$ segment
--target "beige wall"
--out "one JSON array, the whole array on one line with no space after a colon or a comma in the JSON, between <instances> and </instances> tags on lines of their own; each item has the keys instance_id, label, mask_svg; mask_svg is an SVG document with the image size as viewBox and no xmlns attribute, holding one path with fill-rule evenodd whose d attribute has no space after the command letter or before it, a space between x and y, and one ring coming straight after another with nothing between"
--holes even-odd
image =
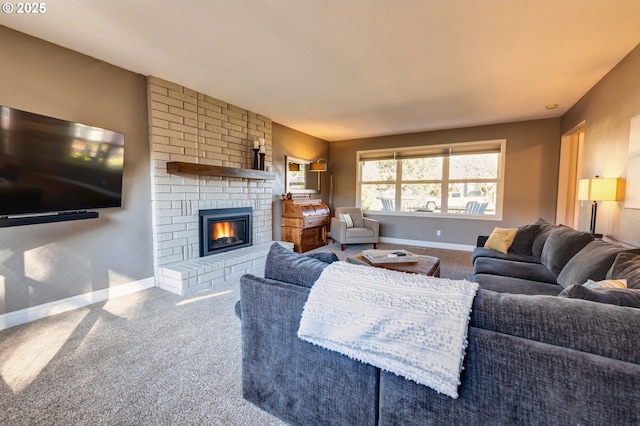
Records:
<instances>
[{"instance_id":1,"label":"beige wall","mask_svg":"<svg viewBox=\"0 0 640 426\"><path fill-rule=\"evenodd\" d=\"M630 127L630 120L640 114L640 44L562 117L562 133L566 133L584 121L585 125L585 135L581 178L591 178L597 175L604 177L619 177L626 178ZM599 202L596 231L604 234L613 239L640 246L640 210L626 209L624 201L614 202ZM579 230L589 230L591 207L590 202L584 202L580 209Z\"/></svg>"},{"instance_id":2,"label":"beige wall","mask_svg":"<svg viewBox=\"0 0 640 426\"><path fill-rule=\"evenodd\" d=\"M0 104L28 111L114 130L125 133L125 158L122 208L99 210L99 219L32 225L0 229L0 314L14 311L147 278L153 276L150 191L149 149L147 129L146 78L100 61L0 26Z\"/></svg>"},{"instance_id":3,"label":"beige wall","mask_svg":"<svg viewBox=\"0 0 640 426\"><path fill-rule=\"evenodd\" d=\"M298 131L283 125L274 122L272 126L273 146L273 170L277 176L273 186L273 240L281 240L281 218L282 214L281 197L285 190L285 156L289 156L314 161L322 158L329 159L329 142ZM330 163L330 169L328 173L321 173L321 193L317 196L330 206L331 200L331 176L333 167Z\"/></svg>"},{"instance_id":4,"label":"beige wall","mask_svg":"<svg viewBox=\"0 0 640 426\"><path fill-rule=\"evenodd\" d=\"M449 244L475 245L477 235L488 235L495 226L510 227L532 222L541 217L553 222L555 213L560 145L560 119L547 119L467 128L350 140L329 143L335 186L335 206L353 206L356 202L356 150L463 142L496 139L507 139L506 152L504 210L502 221L375 215L369 215L381 221L381 237ZM440 238L435 235L438 229L442 231Z\"/></svg>"}]
</instances>

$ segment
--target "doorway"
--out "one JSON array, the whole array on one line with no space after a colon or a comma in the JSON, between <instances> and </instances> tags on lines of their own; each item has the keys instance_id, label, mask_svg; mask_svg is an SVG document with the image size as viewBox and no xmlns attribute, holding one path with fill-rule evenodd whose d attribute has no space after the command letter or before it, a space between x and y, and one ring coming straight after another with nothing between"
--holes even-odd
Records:
<instances>
[{"instance_id":1,"label":"doorway","mask_svg":"<svg viewBox=\"0 0 640 426\"><path fill-rule=\"evenodd\" d=\"M582 158L585 127L583 122L562 137L561 141L560 162L557 194L556 223L565 225L572 228L577 229L579 222L579 217L580 207L578 197L578 185L582 170Z\"/></svg>"}]
</instances>

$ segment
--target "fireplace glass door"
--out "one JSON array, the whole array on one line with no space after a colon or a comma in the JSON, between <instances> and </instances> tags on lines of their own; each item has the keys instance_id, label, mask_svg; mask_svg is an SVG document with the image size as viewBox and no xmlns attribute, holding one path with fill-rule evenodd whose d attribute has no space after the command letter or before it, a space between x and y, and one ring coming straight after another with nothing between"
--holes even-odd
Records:
<instances>
[{"instance_id":1,"label":"fireplace glass door","mask_svg":"<svg viewBox=\"0 0 640 426\"><path fill-rule=\"evenodd\" d=\"M229 209L218 209L204 210L200 211L200 256L204 256L252 245L252 215L251 208L231 208Z\"/></svg>"}]
</instances>

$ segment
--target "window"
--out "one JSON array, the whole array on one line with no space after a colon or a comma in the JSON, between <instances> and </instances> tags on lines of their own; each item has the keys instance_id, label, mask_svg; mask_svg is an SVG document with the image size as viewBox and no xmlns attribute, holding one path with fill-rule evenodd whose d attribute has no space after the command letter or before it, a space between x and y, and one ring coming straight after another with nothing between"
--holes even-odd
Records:
<instances>
[{"instance_id":1,"label":"window","mask_svg":"<svg viewBox=\"0 0 640 426\"><path fill-rule=\"evenodd\" d=\"M490 141L364 151L357 152L358 170L358 190L360 207L366 211L377 211L395 214L448 216L466 218L482 216L482 217L501 218L502 212L503 166L506 140Z\"/></svg>"}]
</instances>

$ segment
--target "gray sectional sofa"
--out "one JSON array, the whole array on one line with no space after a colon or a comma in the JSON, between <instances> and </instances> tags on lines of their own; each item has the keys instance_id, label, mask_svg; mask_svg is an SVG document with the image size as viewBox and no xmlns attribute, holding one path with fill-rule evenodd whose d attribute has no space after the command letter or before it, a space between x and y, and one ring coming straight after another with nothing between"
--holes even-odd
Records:
<instances>
[{"instance_id":1,"label":"gray sectional sofa","mask_svg":"<svg viewBox=\"0 0 640 426\"><path fill-rule=\"evenodd\" d=\"M582 285L590 279L595 281L620 278L612 275L616 272L611 269L620 253L638 254L640 251L594 238L591 234L577 231L562 225L554 225L541 218L532 224L521 226L512 244L506 253L483 247L487 237L479 237L477 246L472 254L474 272L473 281L478 282L481 288L506 293L537 295L556 295L575 285ZM640 288L634 276L629 287Z\"/></svg>"},{"instance_id":2,"label":"gray sectional sofa","mask_svg":"<svg viewBox=\"0 0 640 426\"><path fill-rule=\"evenodd\" d=\"M301 315L311 287L327 265L334 260L328 253L318 258L296 254L275 243L268 256L265 277L246 275L241 278L241 296L238 308L242 323L242 358L243 394L246 399L290 424L306 425L567 425L640 424L640 351L636 350L640 337L640 309L565 297L503 293L480 289L474 300L468 331L468 345L457 399L442 395L427 387L306 342L296 337Z\"/></svg>"}]
</instances>

